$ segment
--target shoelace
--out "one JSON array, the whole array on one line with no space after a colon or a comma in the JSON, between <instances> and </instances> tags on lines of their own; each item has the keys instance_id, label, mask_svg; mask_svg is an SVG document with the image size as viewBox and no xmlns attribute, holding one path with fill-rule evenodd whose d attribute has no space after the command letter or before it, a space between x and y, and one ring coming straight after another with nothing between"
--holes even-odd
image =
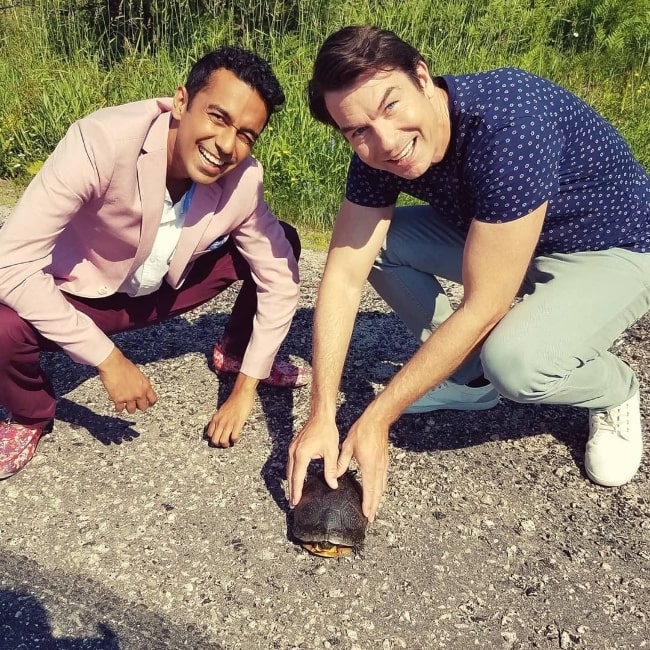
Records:
<instances>
[{"instance_id":1,"label":"shoelace","mask_svg":"<svg viewBox=\"0 0 650 650\"><path fill-rule=\"evenodd\" d=\"M616 407L608 410L596 411L592 413L593 423L593 428L597 431L597 435L604 433L615 435L625 440L629 439L622 433L628 430L629 418L629 414L628 409L624 409L620 407Z\"/></svg>"},{"instance_id":2,"label":"shoelace","mask_svg":"<svg viewBox=\"0 0 650 650\"><path fill-rule=\"evenodd\" d=\"M441 390L441 389L446 387L448 383L446 379L439 384L428 391L420 398L419 399L421 400L432 394Z\"/></svg>"}]
</instances>

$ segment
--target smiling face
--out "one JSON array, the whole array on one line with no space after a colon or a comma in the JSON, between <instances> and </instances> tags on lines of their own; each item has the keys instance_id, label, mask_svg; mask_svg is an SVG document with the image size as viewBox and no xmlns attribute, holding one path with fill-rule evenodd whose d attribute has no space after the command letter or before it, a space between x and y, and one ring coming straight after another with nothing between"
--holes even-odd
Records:
<instances>
[{"instance_id":1,"label":"smiling face","mask_svg":"<svg viewBox=\"0 0 650 650\"><path fill-rule=\"evenodd\" d=\"M168 165L167 178L168 186L189 185L192 181L203 184L213 183L234 168L248 157L253 145L265 127L269 116L264 102L258 92L242 81L229 69L221 68L211 74L209 81L189 102L186 88L182 85L175 93L172 111L173 118L168 137Z\"/></svg>"},{"instance_id":2,"label":"smiling face","mask_svg":"<svg viewBox=\"0 0 650 650\"><path fill-rule=\"evenodd\" d=\"M416 70L418 85L401 70L382 71L360 79L353 85L343 90L326 92L324 98L328 111L349 143L362 160L371 167L384 170L406 179L415 179L425 173L430 166L442 160L450 141L450 123L446 92L433 84L425 63L421 61Z\"/></svg>"}]
</instances>

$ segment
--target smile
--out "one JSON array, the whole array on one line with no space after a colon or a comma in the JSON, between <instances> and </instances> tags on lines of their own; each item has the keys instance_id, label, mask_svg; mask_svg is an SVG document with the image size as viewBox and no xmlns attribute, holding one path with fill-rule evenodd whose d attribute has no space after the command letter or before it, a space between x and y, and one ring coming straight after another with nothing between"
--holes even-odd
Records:
<instances>
[{"instance_id":1,"label":"smile","mask_svg":"<svg viewBox=\"0 0 650 650\"><path fill-rule=\"evenodd\" d=\"M391 158L391 162L399 164L406 161L406 160L413 152L415 144L415 138L410 141L398 155L393 158Z\"/></svg>"},{"instance_id":2,"label":"smile","mask_svg":"<svg viewBox=\"0 0 650 650\"><path fill-rule=\"evenodd\" d=\"M199 145L198 149L200 154L202 158L208 165L219 168L223 167L226 163L219 158L214 156L204 148Z\"/></svg>"}]
</instances>

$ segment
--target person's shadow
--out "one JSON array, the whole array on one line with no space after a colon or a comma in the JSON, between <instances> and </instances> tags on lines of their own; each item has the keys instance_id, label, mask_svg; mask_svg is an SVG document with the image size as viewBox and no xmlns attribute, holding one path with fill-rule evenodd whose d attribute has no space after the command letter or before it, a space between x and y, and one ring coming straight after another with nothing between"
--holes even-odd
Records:
<instances>
[{"instance_id":1,"label":"person's shadow","mask_svg":"<svg viewBox=\"0 0 650 650\"><path fill-rule=\"evenodd\" d=\"M391 428L391 444L415 452L456 449L481 444L497 438L511 440L542 433L550 433L567 447L581 469L588 424L585 410L572 407L523 405L504 400L493 410L476 412L438 411L433 414L403 415ZM341 399L336 420L342 439L379 390L417 349L417 344L394 313L364 308L358 313L340 387ZM136 364L144 364L192 353L204 354L206 364L211 366L212 349L228 319L230 307L227 296L216 308L209 306L205 312L192 320L178 317L159 325L117 335L115 341ZM286 465L289 442L307 420L311 390L309 386L292 391L259 385L258 393L271 441L271 451L261 470L261 475L278 508L286 514L289 531L291 513L285 491ZM120 444L139 436L128 416L101 416L85 406L64 398L59 401L57 418L79 427L83 427L104 444ZM58 395L65 394L94 375L94 370L74 363L64 354L43 354L43 367L52 378ZM313 308L299 308L289 331L278 356L290 355L307 364L311 357ZM222 404L231 392L233 377L220 375L217 382L218 404ZM618 348L623 358L634 354L624 345ZM647 329L647 316L631 332ZM311 463L310 472L321 470L319 463Z\"/></svg>"},{"instance_id":2,"label":"person's shadow","mask_svg":"<svg viewBox=\"0 0 650 650\"><path fill-rule=\"evenodd\" d=\"M108 626L102 623L97 624L98 635L88 638L54 637L47 613L41 603L32 594L16 591L0 590L0 647L4 650L11 650L21 648L28 648L32 650L120 650L120 645L117 636Z\"/></svg>"},{"instance_id":3,"label":"person's shadow","mask_svg":"<svg viewBox=\"0 0 650 650\"><path fill-rule=\"evenodd\" d=\"M214 344L218 341L230 314L228 310L223 312L211 310L192 320L180 316L160 324L114 335L111 338L131 361L142 366L162 360L172 359L188 354L197 353L204 356L206 365L212 367L212 351ZM93 410L92 405L85 405L64 397L81 384L95 376L96 372L93 368L73 362L67 355L61 352L41 353L41 364L44 371L50 378L58 399L55 419L68 423L74 428L85 428L95 438L106 445L127 443L141 435L134 427L135 421L128 413L104 415ZM232 385L229 376L220 375L218 382L216 376L214 387L219 390L220 401L226 390L229 395ZM0 420L8 415L0 406ZM204 396L208 401L213 402L214 393ZM287 413L291 413L292 402L287 405ZM291 349L285 342L285 349Z\"/></svg>"},{"instance_id":4,"label":"person's shadow","mask_svg":"<svg viewBox=\"0 0 650 650\"><path fill-rule=\"evenodd\" d=\"M514 441L537 435L549 434L566 448L576 466L584 476L584 448L588 433L588 409L566 406L519 404L503 398L495 408L484 411L439 411L417 415L402 415L390 429L391 446L412 452L431 452L466 448L500 440ZM414 353L418 345L394 313L364 310L358 314L340 386L341 398L336 421L342 439L376 394ZM262 470L262 476L278 507L287 516L287 530L291 539L292 515L283 486L289 445L293 434L297 433L308 417L310 391L308 387L293 395L289 392L261 388L260 393L272 442L272 450ZM296 318L294 331L302 333L298 340L289 335L285 346L308 359L311 347L311 326L312 310L301 310ZM623 359L634 359L638 340L646 340L650 317L646 317L630 330L616 350ZM648 372L637 363L635 369L642 384L647 383ZM322 470L322 461L310 463L309 474Z\"/></svg>"}]
</instances>

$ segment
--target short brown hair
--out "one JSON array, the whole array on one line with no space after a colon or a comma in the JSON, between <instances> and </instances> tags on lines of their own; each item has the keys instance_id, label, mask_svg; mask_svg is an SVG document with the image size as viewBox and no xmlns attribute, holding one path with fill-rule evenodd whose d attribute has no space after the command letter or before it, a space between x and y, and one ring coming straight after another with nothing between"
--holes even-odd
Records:
<instances>
[{"instance_id":1,"label":"short brown hair","mask_svg":"<svg viewBox=\"0 0 650 650\"><path fill-rule=\"evenodd\" d=\"M372 26L347 26L330 35L321 46L314 63L312 77L308 85L308 101L311 114L316 120L329 125L338 128L326 107L324 97L326 92L341 90L350 86L360 78L372 75L380 71L401 70L419 87L416 69L422 57L416 49L401 39L392 31Z\"/></svg>"}]
</instances>

